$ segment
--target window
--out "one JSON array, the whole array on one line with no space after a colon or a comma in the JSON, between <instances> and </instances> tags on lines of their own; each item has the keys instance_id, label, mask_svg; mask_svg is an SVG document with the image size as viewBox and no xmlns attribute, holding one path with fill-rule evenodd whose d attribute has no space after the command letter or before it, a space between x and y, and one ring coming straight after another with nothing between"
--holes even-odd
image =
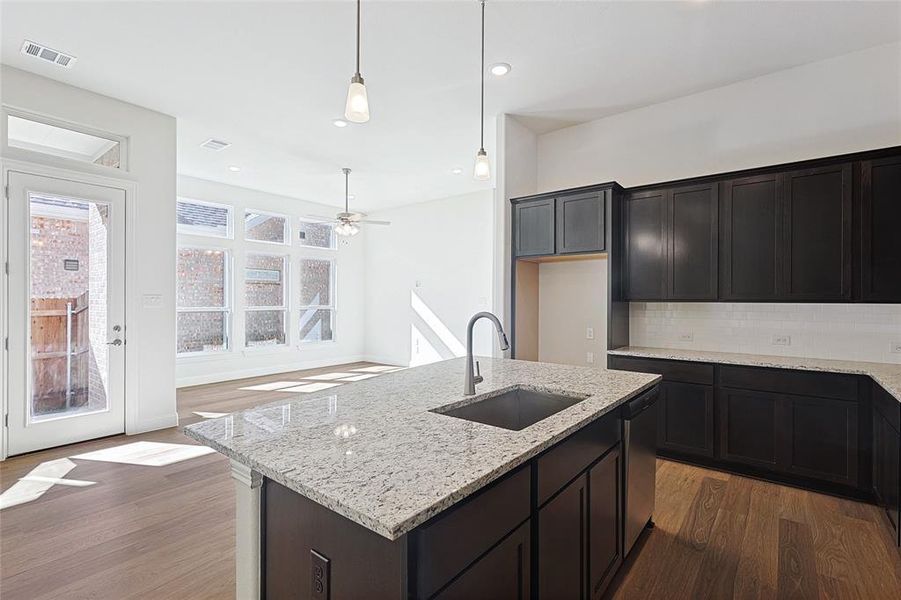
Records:
<instances>
[{"instance_id":1,"label":"window","mask_svg":"<svg viewBox=\"0 0 901 600\"><path fill-rule=\"evenodd\" d=\"M245 285L245 347L251 347L273 345L281 345L286 343L286 289L285 280L287 257L283 256L260 254L247 254L244 279Z\"/></svg>"},{"instance_id":2,"label":"window","mask_svg":"<svg viewBox=\"0 0 901 600\"><path fill-rule=\"evenodd\" d=\"M177 268L177 349L179 354L228 350L229 329L228 274L228 252L220 249L182 247L178 249Z\"/></svg>"},{"instance_id":3,"label":"window","mask_svg":"<svg viewBox=\"0 0 901 600\"><path fill-rule=\"evenodd\" d=\"M7 143L9 147L22 149L56 157L118 169L120 168L121 142L116 140L77 131L64 126L60 126L8 114L7 121Z\"/></svg>"},{"instance_id":4,"label":"window","mask_svg":"<svg viewBox=\"0 0 901 600\"><path fill-rule=\"evenodd\" d=\"M309 342L330 341L334 340L335 316L335 268L334 261L327 259L319 259L305 258L300 260L300 342Z\"/></svg>"},{"instance_id":5,"label":"window","mask_svg":"<svg viewBox=\"0 0 901 600\"><path fill-rule=\"evenodd\" d=\"M284 216L262 213L248 210L245 214L245 239L251 241L265 242L270 243L285 244L289 243L289 237L287 231L287 220Z\"/></svg>"},{"instance_id":6,"label":"window","mask_svg":"<svg viewBox=\"0 0 901 600\"><path fill-rule=\"evenodd\" d=\"M230 206L194 200L178 199L177 204L177 230L179 234L197 235L228 238L232 238L232 220L233 212Z\"/></svg>"},{"instance_id":7,"label":"window","mask_svg":"<svg viewBox=\"0 0 901 600\"><path fill-rule=\"evenodd\" d=\"M305 220L301 220L299 228L299 236L300 245L310 247L325 248L329 249L334 248L334 232L333 225L328 223L319 223Z\"/></svg>"}]
</instances>

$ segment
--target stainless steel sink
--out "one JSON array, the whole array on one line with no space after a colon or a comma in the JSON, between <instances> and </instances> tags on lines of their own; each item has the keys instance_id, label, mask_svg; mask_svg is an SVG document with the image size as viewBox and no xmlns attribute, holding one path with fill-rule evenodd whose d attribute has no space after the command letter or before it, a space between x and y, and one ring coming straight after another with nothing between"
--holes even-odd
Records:
<instances>
[{"instance_id":1,"label":"stainless steel sink","mask_svg":"<svg viewBox=\"0 0 901 600\"><path fill-rule=\"evenodd\" d=\"M439 407L430 411L437 413L515 431L521 430L571 406L585 399L586 396L571 396L522 388L515 388L456 408Z\"/></svg>"}]
</instances>

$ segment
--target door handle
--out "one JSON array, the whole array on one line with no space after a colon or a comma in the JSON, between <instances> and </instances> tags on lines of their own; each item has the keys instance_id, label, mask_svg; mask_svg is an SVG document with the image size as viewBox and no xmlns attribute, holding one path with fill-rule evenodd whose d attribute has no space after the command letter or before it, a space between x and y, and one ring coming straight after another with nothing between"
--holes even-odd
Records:
<instances>
[{"instance_id":1,"label":"door handle","mask_svg":"<svg viewBox=\"0 0 901 600\"><path fill-rule=\"evenodd\" d=\"M122 340L117 338L112 341L107 343L107 345L117 346L121 346L123 344Z\"/></svg>"}]
</instances>

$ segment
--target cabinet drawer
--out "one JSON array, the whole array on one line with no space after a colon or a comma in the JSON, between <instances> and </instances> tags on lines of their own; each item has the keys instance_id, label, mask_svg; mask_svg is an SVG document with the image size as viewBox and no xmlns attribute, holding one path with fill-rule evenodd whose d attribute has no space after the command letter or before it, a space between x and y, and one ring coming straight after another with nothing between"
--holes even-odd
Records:
<instances>
[{"instance_id":1,"label":"cabinet drawer","mask_svg":"<svg viewBox=\"0 0 901 600\"><path fill-rule=\"evenodd\" d=\"M632 371L659 374L663 376L663 380L667 382L671 381L712 385L714 378L714 368L712 364L695 362L679 361L660 359L651 359L611 355L611 368L617 370Z\"/></svg>"},{"instance_id":2,"label":"cabinet drawer","mask_svg":"<svg viewBox=\"0 0 901 600\"><path fill-rule=\"evenodd\" d=\"M889 424L897 430L901 430L901 401L899 401L877 384L873 382L873 408L877 411L886 419Z\"/></svg>"},{"instance_id":3,"label":"cabinet drawer","mask_svg":"<svg viewBox=\"0 0 901 600\"><path fill-rule=\"evenodd\" d=\"M415 531L415 559L418 597L429 597L508 533L530 517L530 468L525 466L449 511Z\"/></svg>"},{"instance_id":4,"label":"cabinet drawer","mask_svg":"<svg viewBox=\"0 0 901 600\"><path fill-rule=\"evenodd\" d=\"M858 381L856 376L816 372L795 371L762 367L750 367L723 365L719 367L719 385L725 387L798 395L803 395L842 400L858 400Z\"/></svg>"},{"instance_id":5,"label":"cabinet drawer","mask_svg":"<svg viewBox=\"0 0 901 600\"><path fill-rule=\"evenodd\" d=\"M538 506L542 505L554 494L613 446L620 440L620 420L616 414L608 414L593 422L547 451L537 461L537 474Z\"/></svg>"}]
</instances>

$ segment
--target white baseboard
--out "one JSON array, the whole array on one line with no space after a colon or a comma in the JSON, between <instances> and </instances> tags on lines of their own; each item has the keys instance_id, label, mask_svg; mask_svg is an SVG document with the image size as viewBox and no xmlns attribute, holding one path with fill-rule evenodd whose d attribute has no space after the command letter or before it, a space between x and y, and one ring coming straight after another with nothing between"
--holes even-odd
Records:
<instances>
[{"instance_id":1,"label":"white baseboard","mask_svg":"<svg viewBox=\"0 0 901 600\"><path fill-rule=\"evenodd\" d=\"M300 370L310 369L365 361L378 362L362 355L354 355L345 357L327 359L311 360L293 363L284 363L248 369L232 370L225 372L212 373L198 376L176 378L176 388L181 388L212 383L237 380L246 378L270 375Z\"/></svg>"}]
</instances>

